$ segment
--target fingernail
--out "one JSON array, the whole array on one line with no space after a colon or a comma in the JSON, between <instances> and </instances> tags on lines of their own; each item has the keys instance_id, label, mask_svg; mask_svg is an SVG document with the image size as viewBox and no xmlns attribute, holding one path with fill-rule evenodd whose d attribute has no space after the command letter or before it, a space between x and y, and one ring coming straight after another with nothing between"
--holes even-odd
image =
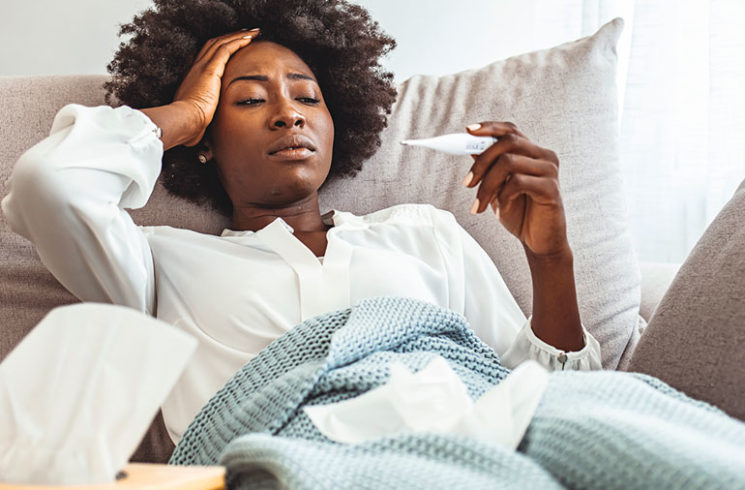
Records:
<instances>
[{"instance_id":1,"label":"fingernail","mask_svg":"<svg viewBox=\"0 0 745 490\"><path fill-rule=\"evenodd\" d=\"M471 210L471 214L476 214L480 205L480 202L478 198L476 198L474 202Z\"/></svg>"},{"instance_id":2,"label":"fingernail","mask_svg":"<svg viewBox=\"0 0 745 490\"><path fill-rule=\"evenodd\" d=\"M251 35L245 35L247 36L243 36L242 39L252 39L255 37Z\"/></svg>"},{"instance_id":3,"label":"fingernail","mask_svg":"<svg viewBox=\"0 0 745 490\"><path fill-rule=\"evenodd\" d=\"M467 126L467 130L468 129L472 131L475 131L481 128L482 125L478 123L474 123L476 124L471 124Z\"/></svg>"},{"instance_id":4,"label":"fingernail","mask_svg":"<svg viewBox=\"0 0 745 490\"><path fill-rule=\"evenodd\" d=\"M248 32L253 32L258 31L261 29L259 28L254 28L252 29Z\"/></svg>"},{"instance_id":5,"label":"fingernail","mask_svg":"<svg viewBox=\"0 0 745 490\"><path fill-rule=\"evenodd\" d=\"M471 182L472 181L474 176L473 172L469 171L469 172L465 178L462 183L463 186L468 186Z\"/></svg>"}]
</instances>

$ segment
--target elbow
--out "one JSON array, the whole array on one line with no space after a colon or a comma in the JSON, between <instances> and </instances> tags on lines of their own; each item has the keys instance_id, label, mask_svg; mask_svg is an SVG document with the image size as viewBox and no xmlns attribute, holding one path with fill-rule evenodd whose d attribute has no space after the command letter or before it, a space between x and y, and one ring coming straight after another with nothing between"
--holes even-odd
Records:
<instances>
[{"instance_id":1,"label":"elbow","mask_svg":"<svg viewBox=\"0 0 745 490\"><path fill-rule=\"evenodd\" d=\"M24 153L18 160L14 166L9 181L10 195L13 195L14 201L18 201L22 202L38 198L40 193L41 188L48 187L54 179L56 171L55 166L45 156L45 152L39 150L39 144Z\"/></svg>"},{"instance_id":2,"label":"elbow","mask_svg":"<svg viewBox=\"0 0 745 490\"><path fill-rule=\"evenodd\" d=\"M42 158L35 146L21 156L14 167L9 180L9 194L2 199L1 208L10 229L30 239L29 224L46 216L53 215L61 209L69 208L70 202L70 193L65 193L63 183L60 174L53 164Z\"/></svg>"}]
</instances>

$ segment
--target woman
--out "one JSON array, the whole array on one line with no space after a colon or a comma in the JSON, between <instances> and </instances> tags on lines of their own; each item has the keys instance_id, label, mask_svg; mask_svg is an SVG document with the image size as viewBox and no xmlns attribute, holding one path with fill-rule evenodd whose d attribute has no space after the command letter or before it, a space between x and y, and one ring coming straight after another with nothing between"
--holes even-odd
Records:
<instances>
[{"instance_id":1,"label":"woman","mask_svg":"<svg viewBox=\"0 0 745 490\"><path fill-rule=\"evenodd\" d=\"M557 175L557 156L531 142L510 123L487 122L471 133L497 136L501 140L474 161L467 186L478 189L473 212L483 212L490 202L501 218L484 226L505 226L523 242L534 277L534 314L527 323L488 256L448 213L417 205L401 206L360 218L339 211L324 220L319 211L318 191L330 175L350 174L376 149L394 93L389 74L380 73L377 57L392 44L360 8L341 2L325 2L312 7L341 17L332 19L337 53L323 52L325 39L309 28L310 8L304 23L295 15L262 22L264 30L239 30L211 38L199 50L168 103L140 109L68 106L59 112L49 138L26 153L18 162L4 209L14 229L34 241L45 264L67 288L83 300L113 302L137 308L180 327L202 339L200 349L162 410L170 435L176 443L196 413L235 371L281 334L309 317L354 304L362 298L385 294L417 297L464 313L479 336L493 347L509 367L531 357L552 369L600 368L599 345L580 324ZM134 107L164 97L168 84L153 82L142 62L150 56L152 71L166 58L152 46L170 50L184 41L170 18L201 5L195 2L144 14L122 31L138 33L111 64L115 76L108 88ZM163 150L165 184L176 194L209 201L232 218L232 226L219 237L166 227L137 228L122 208L143 206L160 172ZM422 227L434 224L442 242L463 241L461 255L442 255ZM324 278L318 269L303 273L307 257L326 258ZM318 57L307 59L321 68L316 72L295 52L272 38ZM350 51L351 60L324 63L324 58ZM465 279L457 279L452 262L463 263ZM365 222L376 231L351 232ZM163 26L172 40L162 45ZM326 104L325 93L333 94L333 108ZM375 270L376 282L364 270ZM348 235L334 243L332 235Z\"/></svg>"},{"instance_id":2,"label":"woman","mask_svg":"<svg viewBox=\"0 0 745 490\"><path fill-rule=\"evenodd\" d=\"M447 212L422 205L397 206L361 217L337 210L321 216L317 194L327 179L353 175L376 148L395 94L389 74L380 72L378 58L394 45L361 8L339 1L283 2L274 10L262 2L161 2L121 30L135 35L110 64L114 77L107 88L130 108L65 106L57 115L50 136L23 155L16 166L3 208L13 229L35 242L44 263L66 287L83 300L115 302L142 310L181 328L200 339L199 350L162 408L171 439L177 444L197 413L237 370L299 322L379 295L408 296L460 312L508 368L532 358L550 369L600 369L599 345L581 325L558 182L558 161L555 153L534 144L512 124L492 121L467 126L470 134L495 136L500 140L475 160L463 184L477 190L472 213L483 213L490 205L499 218L486 220L484 226L505 226L524 246L533 281L533 316L526 321L488 256ZM124 209L144 206L160 173L171 193L197 201L207 201L231 218L231 226L220 237L167 227L136 227Z\"/></svg>"}]
</instances>

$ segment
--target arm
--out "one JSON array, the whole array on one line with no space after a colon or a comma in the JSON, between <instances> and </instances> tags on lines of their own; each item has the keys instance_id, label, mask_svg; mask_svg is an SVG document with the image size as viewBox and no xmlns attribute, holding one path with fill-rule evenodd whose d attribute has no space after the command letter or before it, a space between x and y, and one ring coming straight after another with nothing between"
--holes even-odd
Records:
<instances>
[{"instance_id":1,"label":"arm","mask_svg":"<svg viewBox=\"0 0 745 490\"><path fill-rule=\"evenodd\" d=\"M573 256L566 237L566 224L559 187L558 174L559 161L555 153L535 145L511 123L487 122L467 128L473 135L498 137L498 141L476 158L464 185L470 187L479 186L472 212L479 213L491 206L503 226L521 241L530 267L533 287L533 316L531 320L532 333L543 342L561 351L574 352L582 350L586 345L577 302L573 270Z\"/></svg>"},{"instance_id":2,"label":"arm","mask_svg":"<svg viewBox=\"0 0 745 490\"><path fill-rule=\"evenodd\" d=\"M161 138L164 152L178 145L184 145L194 138L195 128L199 127L202 123L198 113L187 103L183 101L175 101L168 105L142 109L140 110L162 131Z\"/></svg>"},{"instance_id":3,"label":"arm","mask_svg":"<svg viewBox=\"0 0 745 490\"><path fill-rule=\"evenodd\" d=\"M568 351L580 351L585 345L577 300L573 269L573 259L571 251L567 248L565 252L549 257L537 256L530 251L526 249L533 287L533 307L532 328L537 337L561 350Z\"/></svg>"},{"instance_id":4,"label":"arm","mask_svg":"<svg viewBox=\"0 0 745 490\"><path fill-rule=\"evenodd\" d=\"M451 213L440 211L438 215L438 232L440 241L449 245L443 248L449 264L462 264L462 268L456 267L450 273L453 280L452 286L454 291L457 284L463 284L463 312L477 336L498 353L504 365L512 369L527 359L534 360L550 370L588 370L601 368L600 347L596 339L579 324L584 346L577 350L567 350L555 347L535 335L535 316L527 319L510 292L491 258L472 236L456 222ZM547 276L548 287L556 287L550 283ZM459 304L457 296L452 303Z\"/></svg>"},{"instance_id":5,"label":"arm","mask_svg":"<svg viewBox=\"0 0 745 490\"><path fill-rule=\"evenodd\" d=\"M50 136L27 151L18 161L11 176L10 193L1 203L11 229L33 241L44 264L66 288L82 300L115 303L129 306L153 314L155 309L154 274L151 253L145 237L124 209L142 207L147 202L160 172L163 150L181 144L194 145L200 142L217 106L222 75L228 59L235 51L248 44L257 33L238 32L207 41L180 87L172 104L137 111L129 107L88 107L72 104L61 109L53 123ZM162 131L162 141L156 137L156 124Z\"/></svg>"},{"instance_id":6,"label":"arm","mask_svg":"<svg viewBox=\"0 0 745 490\"><path fill-rule=\"evenodd\" d=\"M154 306L154 282L152 260L146 240L124 209L141 207L148 199L160 170L161 144L153 132L154 126L144 115L127 107L118 108L69 105L61 109L55 118L50 135L23 154L14 167L10 180L10 193L1 204L11 228L34 243L42 261L58 280L81 300L121 304L152 313Z\"/></svg>"},{"instance_id":7,"label":"arm","mask_svg":"<svg viewBox=\"0 0 745 490\"><path fill-rule=\"evenodd\" d=\"M248 31L242 30L208 40L197 55L192 66L180 84L174 96L174 102L165 106L154 107L141 110L162 130L162 138L164 151L179 145L194 146L202 142L207 129L213 118L219 102L222 80L226 65L232 55L240 49L246 46L259 35L259 28Z\"/></svg>"}]
</instances>

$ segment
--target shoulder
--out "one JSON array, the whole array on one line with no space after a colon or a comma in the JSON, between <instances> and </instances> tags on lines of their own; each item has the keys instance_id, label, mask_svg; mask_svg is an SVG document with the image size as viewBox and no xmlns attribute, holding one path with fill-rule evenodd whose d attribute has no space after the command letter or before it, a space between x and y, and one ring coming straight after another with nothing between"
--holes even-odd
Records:
<instances>
[{"instance_id":1,"label":"shoulder","mask_svg":"<svg viewBox=\"0 0 745 490\"><path fill-rule=\"evenodd\" d=\"M190 242L205 240L212 240L219 239L219 236L195 231L184 228L175 227L164 225L159 225L157 226L141 226L139 227L143 234L150 240L156 240L160 238L167 239Z\"/></svg>"},{"instance_id":2,"label":"shoulder","mask_svg":"<svg viewBox=\"0 0 745 490\"><path fill-rule=\"evenodd\" d=\"M111 107L107 105L87 106L73 103L65 105L55 115L50 132L50 135L74 124L82 127L81 131L100 132L104 127L106 132L125 135L149 135L156 127L152 121L142 112L126 105Z\"/></svg>"},{"instance_id":3,"label":"shoulder","mask_svg":"<svg viewBox=\"0 0 745 490\"><path fill-rule=\"evenodd\" d=\"M356 218L369 225L378 224L402 224L428 226L446 226L455 224L455 217L451 212L436 207L430 204L409 203L391 206Z\"/></svg>"}]
</instances>

